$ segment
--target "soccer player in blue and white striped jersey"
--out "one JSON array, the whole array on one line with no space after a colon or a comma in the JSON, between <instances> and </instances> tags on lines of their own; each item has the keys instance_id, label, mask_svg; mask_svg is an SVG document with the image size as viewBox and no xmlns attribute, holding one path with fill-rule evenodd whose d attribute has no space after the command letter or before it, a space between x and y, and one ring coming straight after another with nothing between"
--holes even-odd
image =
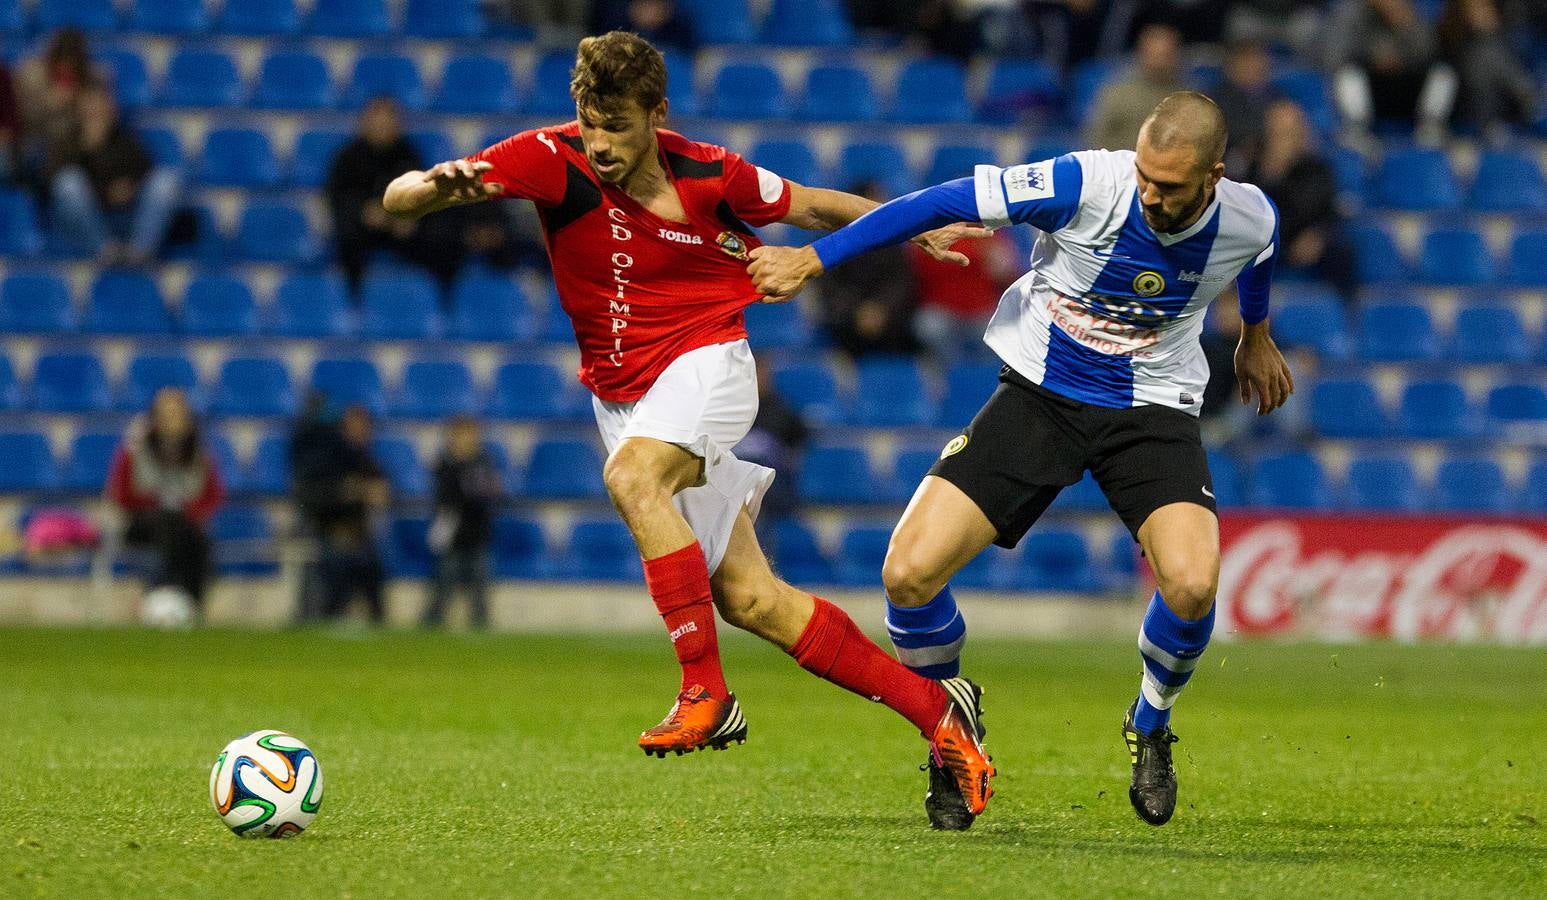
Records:
<instances>
[{"instance_id":1,"label":"soccer player in blue and white striped jersey","mask_svg":"<svg viewBox=\"0 0 1547 900\"><path fill-rule=\"evenodd\" d=\"M1000 387L924 478L893 534L882 575L888 598L887 626L902 662L933 678L956 676L966 629L948 585L953 574L991 543L1012 548L1060 492L1090 472L1144 551L1159 583L1138 635L1144 673L1122 729L1134 765L1129 797L1141 818L1157 826L1171 819L1177 798L1169 714L1211 637L1219 560L1218 523L1211 478L1196 421L1209 371L1199 340L1207 305L1234 281L1244 324L1234 363L1245 403L1256 395L1262 415L1283 404L1293 389L1291 373L1268 333L1268 292L1278 245L1278 212L1259 188L1223 178L1227 127L1217 106L1201 93L1181 92L1165 97L1140 129L1135 151L1090 150L1014 167L978 166L975 175L898 198L807 247L754 250L751 274L768 300L785 300L832 265L952 221L979 222L990 228L1029 223L1040 231L1027 273L1005 292L984 338L1004 363ZM936 827L965 828L972 822L934 771L925 807Z\"/></svg>"}]
</instances>

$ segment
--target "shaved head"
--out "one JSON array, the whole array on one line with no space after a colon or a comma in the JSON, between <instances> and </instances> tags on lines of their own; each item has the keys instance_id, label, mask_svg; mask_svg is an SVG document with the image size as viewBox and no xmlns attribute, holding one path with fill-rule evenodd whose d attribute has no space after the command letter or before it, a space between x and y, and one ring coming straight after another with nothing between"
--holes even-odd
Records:
<instances>
[{"instance_id":1,"label":"shaved head","mask_svg":"<svg viewBox=\"0 0 1547 900\"><path fill-rule=\"evenodd\" d=\"M1146 142L1157 151L1192 150L1199 168L1208 168L1223 160L1228 136L1227 126L1222 111L1209 97L1195 91L1181 91L1165 96L1140 127L1140 142Z\"/></svg>"}]
</instances>

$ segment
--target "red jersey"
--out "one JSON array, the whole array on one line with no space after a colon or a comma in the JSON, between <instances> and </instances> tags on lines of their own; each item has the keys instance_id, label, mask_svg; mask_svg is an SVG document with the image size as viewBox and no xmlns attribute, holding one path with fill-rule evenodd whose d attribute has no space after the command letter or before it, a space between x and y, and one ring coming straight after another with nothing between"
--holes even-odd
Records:
<instances>
[{"instance_id":1,"label":"red jersey","mask_svg":"<svg viewBox=\"0 0 1547 900\"><path fill-rule=\"evenodd\" d=\"M758 297L746 269L749 251L760 244L750 228L781 220L789 212L790 198L788 183L721 147L693 142L674 132L657 130L660 162L685 211L688 222L669 221L654 215L620 188L600 181L586 160L577 122L519 133L469 158L493 164L483 180L504 185L504 196L532 200L538 208L560 302L572 321L581 355L579 378L600 400L623 403L640 398L669 364L689 350L746 337L742 310Z\"/></svg>"}]
</instances>

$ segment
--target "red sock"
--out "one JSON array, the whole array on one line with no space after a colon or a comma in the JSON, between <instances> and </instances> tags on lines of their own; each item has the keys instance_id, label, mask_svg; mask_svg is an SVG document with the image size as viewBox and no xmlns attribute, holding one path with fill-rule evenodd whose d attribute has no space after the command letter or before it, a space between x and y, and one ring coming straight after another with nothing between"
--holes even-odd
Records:
<instances>
[{"instance_id":1,"label":"red sock","mask_svg":"<svg viewBox=\"0 0 1547 900\"><path fill-rule=\"evenodd\" d=\"M873 701L880 702L902 715L928 736L946 711L949 699L939 684L908 669L865 636L849 616L829 601L816 596L814 613L790 653L801 667L814 674Z\"/></svg>"},{"instance_id":2,"label":"red sock","mask_svg":"<svg viewBox=\"0 0 1547 900\"><path fill-rule=\"evenodd\" d=\"M700 545L696 542L657 558L643 561L646 585L671 637L674 650L682 667L683 689L700 684L719 700L729 696L719 658L715 619L707 564Z\"/></svg>"}]
</instances>

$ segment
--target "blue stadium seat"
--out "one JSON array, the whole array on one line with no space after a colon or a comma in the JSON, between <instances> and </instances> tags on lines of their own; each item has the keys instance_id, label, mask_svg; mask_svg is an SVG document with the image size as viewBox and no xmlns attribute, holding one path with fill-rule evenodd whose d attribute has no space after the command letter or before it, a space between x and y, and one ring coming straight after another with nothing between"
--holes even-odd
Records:
<instances>
[{"instance_id":1,"label":"blue stadium seat","mask_svg":"<svg viewBox=\"0 0 1547 900\"><path fill-rule=\"evenodd\" d=\"M834 568L811 530L798 520L785 518L775 521L768 529L766 548L781 576L791 583L805 585L831 584L834 580Z\"/></svg>"},{"instance_id":2,"label":"blue stadium seat","mask_svg":"<svg viewBox=\"0 0 1547 900\"><path fill-rule=\"evenodd\" d=\"M290 439L288 434L266 434L258 440L246 485L247 489L257 493L269 495L282 495L288 493L290 485Z\"/></svg>"},{"instance_id":3,"label":"blue stadium seat","mask_svg":"<svg viewBox=\"0 0 1547 900\"><path fill-rule=\"evenodd\" d=\"M1465 391L1459 383L1445 380L1410 382L1402 394L1398 421L1400 430L1409 437L1429 439L1454 439L1472 436L1481 430L1477 414L1469 405Z\"/></svg>"},{"instance_id":4,"label":"blue stadium seat","mask_svg":"<svg viewBox=\"0 0 1547 900\"><path fill-rule=\"evenodd\" d=\"M44 250L44 241L35 204L30 196L23 192L0 188L0 254L20 256L35 256Z\"/></svg>"},{"instance_id":5,"label":"blue stadium seat","mask_svg":"<svg viewBox=\"0 0 1547 900\"><path fill-rule=\"evenodd\" d=\"M468 368L458 360L439 361L413 361L404 366L401 384L391 408L392 415L411 418L438 419L457 414L474 414L482 405Z\"/></svg>"},{"instance_id":6,"label":"blue stadium seat","mask_svg":"<svg viewBox=\"0 0 1547 900\"><path fill-rule=\"evenodd\" d=\"M785 46L850 47L854 40L854 33L842 0L774 0L763 25L761 39L764 43Z\"/></svg>"},{"instance_id":7,"label":"blue stadium seat","mask_svg":"<svg viewBox=\"0 0 1547 900\"><path fill-rule=\"evenodd\" d=\"M447 133L438 129L421 129L407 133L406 139L426 166L442 161L459 158L464 154L454 153L452 140Z\"/></svg>"},{"instance_id":8,"label":"blue stadium seat","mask_svg":"<svg viewBox=\"0 0 1547 900\"><path fill-rule=\"evenodd\" d=\"M401 516L393 519L389 524L383 548L382 561L388 576L394 578L424 578L430 576L433 565L433 558L428 545L430 519L425 516Z\"/></svg>"},{"instance_id":9,"label":"blue stadium seat","mask_svg":"<svg viewBox=\"0 0 1547 900\"><path fill-rule=\"evenodd\" d=\"M295 34L299 29L299 18L294 0L241 0L241 2L223 2L218 29L223 33L244 36L279 36Z\"/></svg>"},{"instance_id":10,"label":"blue stadium seat","mask_svg":"<svg viewBox=\"0 0 1547 900\"><path fill-rule=\"evenodd\" d=\"M360 332L362 337L386 340L390 339L409 340L439 337L443 329L438 285L426 274L415 271L395 271L390 273L368 275L362 283Z\"/></svg>"},{"instance_id":11,"label":"blue stadium seat","mask_svg":"<svg viewBox=\"0 0 1547 900\"><path fill-rule=\"evenodd\" d=\"M1492 458L1477 456L1461 456L1443 459L1436 470L1429 504L1435 510L1499 513L1508 511L1513 507L1511 486L1500 465Z\"/></svg>"},{"instance_id":12,"label":"blue stadium seat","mask_svg":"<svg viewBox=\"0 0 1547 900\"><path fill-rule=\"evenodd\" d=\"M210 410L216 415L229 416L290 416L296 410L296 395L288 370L280 360L261 357L232 357L223 362L213 393Z\"/></svg>"},{"instance_id":13,"label":"blue stadium seat","mask_svg":"<svg viewBox=\"0 0 1547 900\"><path fill-rule=\"evenodd\" d=\"M1229 508L1241 506L1245 495L1240 469L1234 457L1221 450L1209 450L1206 455L1217 506L1221 508Z\"/></svg>"},{"instance_id":14,"label":"blue stadium seat","mask_svg":"<svg viewBox=\"0 0 1547 900\"><path fill-rule=\"evenodd\" d=\"M287 203L255 203L246 207L240 216L233 249L238 258L261 262L303 264L315 261L321 253L321 248L304 211Z\"/></svg>"},{"instance_id":15,"label":"blue stadium seat","mask_svg":"<svg viewBox=\"0 0 1547 900\"><path fill-rule=\"evenodd\" d=\"M439 88L431 105L436 111L455 114L488 114L511 113L519 109L520 101L511 70L505 60L492 56L477 54L464 54L450 58L443 69Z\"/></svg>"},{"instance_id":16,"label":"blue stadium seat","mask_svg":"<svg viewBox=\"0 0 1547 900\"><path fill-rule=\"evenodd\" d=\"M602 499L607 496L602 480L602 459L594 443L584 440L548 439L538 441L533 447L526 470L523 491L528 496L547 499Z\"/></svg>"},{"instance_id":17,"label":"blue stadium seat","mask_svg":"<svg viewBox=\"0 0 1547 900\"><path fill-rule=\"evenodd\" d=\"M42 491L55 489L59 484L59 475L47 436L39 432L26 431L18 432L0 432L0 459L6 460L6 465L0 468L0 492Z\"/></svg>"},{"instance_id":18,"label":"blue stadium seat","mask_svg":"<svg viewBox=\"0 0 1547 900\"><path fill-rule=\"evenodd\" d=\"M256 334L258 329L256 305L247 284L238 276L207 274L197 277L189 283L182 300L182 324L184 332L191 335L209 337L243 336Z\"/></svg>"},{"instance_id":19,"label":"blue stadium seat","mask_svg":"<svg viewBox=\"0 0 1547 900\"><path fill-rule=\"evenodd\" d=\"M330 37L363 38L384 36L390 31L391 25L385 0L317 0L310 17L307 30L315 34Z\"/></svg>"},{"instance_id":20,"label":"blue stadium seat","mask_svg":"<svg viewBox=\"0 0 1547 900\"><path fill-rule=\"evenodd\" d=\"M894 491L885 488L884 479L879 479L870 464L867 452L863 446L812 446L805 449L799 471L797 492L803 501L810 503L853 504L887 502L893 499Z\"/></svg>"},{"instance_id":21,"label":"blue stadium seat","mask_svg":"<svg viewBox=\"0 0 1547 900\"><path fill-rule=\"evenodd\" d=\"M533 520L512 515L500 515L493 520L491 545L493 575L498 578L537 578L547 575L546 558L546 540L541 525Z\"/></svg>"},{"instance_id":22,"label":"blue stadium seat","mask_svg":"<svg viewBox=\"0 0 1547 900\"><path fill-rule=\"evenodd\" d=\"M1486 407L1489 417L1497 421L1509 423L1514 422L1547 423L1547 388L1535 383L1498 384L1489 391Z\"/></svg>"},{"instance_id":23,"label":"blue stadium seat","mask_svg":"<svg viewBox=\"0 0 1547 900\"><path fill-rule=\"evenodd\" d=\"M840 400L835 377L830 367L822 362L807 362L784 365L775 370L773 377L775 387L793 407L813 422L830 422L837 419L840 406Z\"/></svg>"},{"instance_id":24,"label":"blue stadium seat","mask_svg":"<svg viewBox=\"0 0 1547 900\"><path fill-rule=\"evenodd\" d=\"M1388 152L1375 175L1374 202L1379 207L1411 211L1430 211L1456 208L1462 195L1448 157L1441 150L1429 148L1413 148Z\"/></svg>"},{"instance_id":25,"label":"blue stadium seat","mask_svg":"<svg viewBox=\"0 0 1547 900\"><path fill-rule=\"evenodd\" d=\"M704 109L708 116L738 120L783 118L787 113L787 100L779 74L772 66L758 62L740 62L724 65L716 75L712 92L705 98Z\"/></svg>"},{"instance_id":26,"label":"blue stadium seat","mask_svg":"<svg viewBox=\"0 0 1547 900\"><path fill-rule=\"evenodd\" d=\"M893 105L889 117L891 121L903 123L962 123L971 119L971 110L966 98L965 75L962 66L954 61L942 59L927 59L906 63L899 72Z\"/></svg>"},{"instance_id":27,"label":"blue stadium seat","mask_svg":"<svg viewBox=\"0 0 1547 900\"><path fill-rule=\"evenodd\" d=\"M61 486L67 490L86 493L100 493L106 484L113 457L122 439L119 433L80 433L72 439L69 458L62 471Z\"/></svg>"},{"instance_id":28,"label":"blue stadium seat","mask_svg":"<svg viewBox=\"0 0 1547 900\"><path fill-rule=\"evenodd\" d=\"M802 139L762 141L754 145L746 158L752 162L787 179L803 185L819 185L823 183L817 158L809 145Z\"/></svg>"},{"instance_id":29,"label":"blue stadium seat","mask_svg":"<svg viewBox=\"0 0 1547 900\"><path fill-rule=\"evenodd\" d=\"M231 492L246 491L248 479L246 467L236 452L233 444L225 433L217 429L207 429L204 435L208 453L226 490Z\"/></svg>"},{"instance_id":30,"label":"blue stadium seat","mask_svg":"<svg viewBox=\"0 0 1547 900\"><path fill-rule=\"evenodd\" d=\"M447 326L448 336L464 340L507 342L523 339L528 335L531 324L527 301L517 281L508 275L473 272L459 278L453 286L451 297L451 313Z\"/></svg>"},{"instance_id":31,"label":"blue stadium seat","mask_svg":"<svg viewBox=\"0 0 1547 900\"><path fill-rule=\"evenodd\" d=\"M1321 356L1334 359L1344 359L1350 354L1351 342L1343 306L1339 301L1330 297L1306 301L1288 302L1278 305L1272 314L1272 330L1278 343L1286 347L1308 347Z\"/></svg>"},{"instance_id":32,"label":"blue stadium seat","mask_svg":"<svg viewBox=\"0 0 1547 900\"><path fill-rule=\"evenodd\" d=\"M190 203L182 207L182 213L186 215L190 233L181 235L174 233L161 251L164 258L170 261L193 263L206 266L219 266L225 264L226 238L210 206L199 203Z\"/></svg>"},{"instance_id":33,"label":"blue stadium seat","mask_svg":"<svg viewBox=\"0 0 1547 900\"><path fill-rule=\"evenodd\" d=\"M670 49L662 49L668 76L667 97L673 115L681 117L696 116L700 114L696 77L696 57L692 54Z\"/></svg>"},{"instance_id":34,"label":"blue stadium seat","mask_svg":"<svg viewBox=\"0 0 1547 900\"><path fill-rule=\"evenodd\" d=\"M384 409L384 394L380 375L374 363L368 359L358 358L325 358L317 361L313 367L310 382L311 386L326 396L337 409L359 404L378 416Z\"/></svg>"},{"instance_id":35,"label":"blue stadium seat","mask_svg":"<svg viewBox=\"0 0 1547 900\"><path fill-rule=\"evenodd\" d=\"M138 271L122 271L108 270L99 275L92 287L83 325L85 330L98 333L148 335L170 334L173 330L173 323L156 283L147 275Z\"/></svg>"},{"instance_id":36,"label":"blue stadium seat","mask_svg":"<svg viewBox=\"0 0 1547 900\"><path fill-rule=\"evenodd\" d=\"M1420 508L1422 498L1412 465L1406 456L1376 455L1358 457L1351 462L1348 469L1344 503L1349 508L1361 510L1409 511Z\"/></svg>"},{"instance_id":37,"label":"blue stadium seat","mask_svg":"<svg viewBox=\"0 0 1547 900\"><path fill-rule=\"evenodd\" d=\"M410 57L389 53L370 53L358 57L355 62L349 84L343 95L343 103L346 108L359 109L373 97L386 96L396 100L404 109L415 110L424 106L425 94L423 82L416 64Z\"/></svg>"},{"instance_id":38,"label":"blue stadium seat","mask_svg":"<svg viewBox=\"0 0 1547 900\"><path fill-rule=\"evenodd\" d=\"M184 49L175 54L168 65L161 99L162 105L190 107L233 107L240 103L243 95L241 80L235 63L229 55L218 51L195 49Z\"/></svg>"},{"instance_id":39,"label":"blue stadium seat","mask_svg":"<svg viewBox=\"0 0 1547 900\"><path fill-rule=\"evenodd\" d=\"M209 30L210 22L204 0L138 0L129 6L130 15L128 24L131 29L162 34L187 35L200 33Z\"/></svg>"},{"instance_id":40,"label":"blue stadium seat","mask_svg":"<svg viewBox=\"0 0 1547 900\"><path fill-rule=\"evenodd\" d=\"M333 103L333 89L327 65L321 56L307 51L282 51L272 53L264 60L252 98L252 105L260 109L323 109Z\"/></svg>"},{"instance_id":41,"label":"blue stadium seat","mask_svg":"<svg viewBox=\"0 0 1547 900\"><path fill-rule=\"evenodd\" d=\"M1539 212L1547 211L1547 184L1535 158L1530 153L1502 150L1485 150L1480 155L1477 169L1468 198L1468 207L1479 212L1499 213Z\"/></svg>"},{"instance_id":42,"label":"blue stadium seat","mask_svg":"<svg viewBox=\"0 0 1547 900\"><path fill-rule=\"evenodd\" d=\"M270 331L279 336L305 338L343 337L353 331L353 316L349 308L344 284L338 276L331 274L296 274L286 277L276 289L271 309L272 319Z\"/></svg>"},{"instance_id":43,"label":"blue stadium seat","mask_svg":"<svg viewBox=\"0 0 1547 900\"><path fill-rule=\"evenodd\" d=\"M1254 469L1249 496L1250 503L1255 506L1275 508L1314 509L1330 508L1332 499L1324 469L1315 455L1304 451L1290 451L1259 458Z\"/></svg>"},{"instance_id":44,"label":"blue stadium seat","mask_svg":"<svg viewBox=\"0 0 1547 900\"><path fill-rule=\"evenodd\" d=\"M935 445L925 447L904 447L899 449L894 458L892 466L892 483L894 490L894 499L905 501L911 497L929 470L939 458L941 449Z\"/></svg>"},{"instance_id":45,"label":"blue stadium seat","mask_svg":"<svg viewBox=\"0 0 1547 900\"><path fill-rule=\"evenodd\" d=\"M430 477L420 460L412 442L402 437L378 437L373 441L371 451L373 455L385 474L394 494L401 498L422 498L430 492Z\"/></svg>"},{"instance_id":46,"label":"blue stadium seat","mask_svg":"<svg viewBox=\"0 0 1547 900\"><path fill-rule=\"evenodd\" d=\"M194 406L198 406L198 375L188 357L177 355L142 354L132 359L127 370L119 405L120 410L136 413L148 411L155 393L164 387L180 388L188 395Z\"/></svg>"},{"instance_id":47,"label":"blue stadium seat","mask_svg":"<svg viewBox=\"0 0 1547 900\"><path fill-rule=\"evenodd\" d=\"M1547 230L1518 231L1511 244L1508 280L1513 284L1526 287L1539 288L1547 287Z\"/></svg>"},{"instance_id":48,"label":"blue stadium seat","mask_svg":"<svg viewBox=\"0 0 1547 900\"><path fill-rule=\"evenodd\" d=\"M1310 407L1312 422L1316 431L1324 437L1339 438L1382 438L1392 435L1392 427L1388 416L1373 385L1365 379L1323 380L1312 387Z\"/></svg>"},{"instance_id":49,"label":"blue stadium seat","mask_svg":"<svg viewBox=\"0 0 1547 900\"><path fill-rule=\"evenodd\" d=\"M440 39L474 38L483 31L483 23L478 0L407 0L404 18L403 31L406 36Z\"/></svg>"},{"instance_id":50,"label":"blue stadium seat","mask_svg":"<svg viewBox=\"0 0 1547 900\"><path fill-rule=\"evenodd\" d=\"M1547 459L1539 459L1531 465L1522 488L1519 506L1521 510L1536 515L1547 515Z\"/></svg>"},{"instance_id":51,"label":"blue stadium seat","mask_svg":"<svg viewBox=\"0 0 1547 900\"><path fill-rule=\"evenodd\" d=\"M114 31L117 27L118 17L111 0L39 0L35 10L36 20L40 33L72 26L90 32Z\"/></svg>"},{"instance_id":52,"label":"blue stadium seat","mask_svg":"<svg viewBox=\"0 0 1547 900\"><path fill-rule=\"evenodd\" d=\"M756 41L757 35L749 10L748 0L686 0L683 5L691 13L688 17L699 43L710 44L748 44Z\"/></svg>"},{"instance_id":53,"label":"blue stadium seat","mask_svg":"<svg viewBox=\"0 0 1547 900\"><path fill-rule=\"evenodd\" d=\"M61 277L45 273L16 272L7 276L0 290L0 333L64 333L75 330L76 318L68 283Z\"/></svg>"},{"instance_id":54,"label":"blue stadium seat","mask_svg":"<svg viewBox=\"0 0 1547 900\"><path fill-rule=\"evenodd\" d=\"M569 93L570 73L575 61L575 55L572 51L552 50L541 56L535 70L530 112L541 116L572 117L575 112L574 102Z\"/></svg>"},{"instance_id":55,"label":"blue stadium seat","mask_svg":"<svg viewBox=\"0 0 1547 900\"><path fill-rule=\"evenodd\" d=\"M1451 358L1465 362L1488 363L1524 363L1530 358L1529 335L1515 307L1500 305L1464 306L1456 316L1451 349Z\"/></svg>"},{"instance_id":56,"label":"blue stadium seat","mask_svg":"<svg viewBox=\"0 0 1547 900\"><path fill-rule=\"evenodd\" d=\"M626 526L615 518L603 518L577 521L571 530L566 553L558 567L558 574L567 578L589 581L607 581L638 582L643 576L642 562L632 537Z\"/></svg>"},{"instance_id":57,"label":"blue stadium seat","mask_svg":"<svg viewBox=\"0 0 1547 900\"><path fill-rule=\"evenodd\" d=\"M1333 168L1339 196L1338 201L1353 210L1363 209L1367 190L1367 163L1365 157L1356 150L1345 146L1336 146L1331 149L1329 160Z\"/></svg>"},{"instance_id":58,"label":"blue stadium seat","mask_svg":"<svg viewBox=\"0 0 1547 900\"><path fill-rule=\"evenodd\" d=\"M1411 276L1411 269L1392 236L1384 227L1374 222L1366 221L1350 226L1346 232L1354 247L1359 280L1369 284L1400 284L1408 282Z\"/></svg>"},{"instance_id":59,"label":"blue stadium seat","mask_svg":"<svg viewBox=\"0 0 1547 900\"><path fill-rule=\"evenodd\" d=\"M1337 111L1328 88L1328 80L1322 72L1311 69L1294 69L1280 74L1274 78L1271 84L1274 91L1295 101L1303 108L1312 127L1323 135L1333 132L1337 125Z\"/></svg>"},{"instance_id":60,"label":"blue stadium seat","mask_svg":"<svg viewBox=\"0 0 1547 900\"><path fill-rule=\"evenodd\" d=\"M876 182L888 198L899 196L914 190L915 180L902 147L890 141L873 141L850 144L841 149L837 167L836 177L839 188L847 191L864 182Z\"/></svg>"},{"instance_id":61,"label":"blue stadium seat","mask_svg":"<svg viewBox=\"0 0 1547 900\"><path fill-rule=\"evenodd\" d=\"M1361 308L1359 316L1359 354L1361 358L1374 361L1425 361L1440 358L1440 346L1428 308L1420 304L1397 302L1367 304Z\"/></svg>"},{"instance_id":62,"label":"blue stadium seat","mask_svg":"<svg viewBox=\"0 0 1547 900\"><path fill-rule=\"evenodd\" d=\"M278 572L278 563L273 557L274 529L266 511L259 505L229 504L218 510L211 519L208 531L213 544L216 571L225 576L268 576Z\"/></svg>"},{"instance_id":63,"label":"blue stadium seat","mask_svg":"<svg viewBox=\"0 0 1547 900\"><path fill-rule=\"evenodd\" d=\"M99 63L110 77L117 101L122 108L132 110L148 105L151 98L151 87L148 69L142 56L130 47L106 47L96 51Z\"/></svg>"},{"instance_id":64,"label":"blue stadium seat","mask_svg":"<svg viewBox=\"0 0 1547 900\"><path fill-rule=\"evenodd\" d=\"M881 582L881 572L892 530L890 525L879 524L875 525L851 525L843 535L835 566L836 582L845 586L858 587L879 586Z\"/></svg>"},{"instance_id":65,"label":"blue stadium seat","mask_svg":"<svg viewBox=\"0 0 1547 900\"><path fill-rule=\"evenodd\" d=\"M801 313L799 303L782 303L776 304L756 303L747 307L744 312L746 326L752 346L760 350L774 348L797 348L807 346L811 339L811 330Z\"/></svg>"},{"instance_id":66,"label":"blue stadium seat","mask_svg":"<svg viewBox=\"0 0 1547 900\"><path fill-rule=\"evenodd\" d=\"M798 117L807 121L864 122L879 119L880 111L868 73L860 68L848 65L826 65L812 68L808 73L806 84L798 112Z\"/></svg>"},{"instance_id":67,"label":"blue stadium seat","mask_svg":"<svg viewBox=\"0 0 1547 900\"><path fill-rule=\"evenodd\" d=\"M1086 512L1099 512L1108 509L1109 505L1098 483L1090 472L1086 471L1078 482L1063 489L1055 500L1055 507L1061 509L1076 510Z\"/></svg>"},{"instance_id":68,"label":"blue stadium seat","mask_svg":"<svg viewBox=\"0 0 1547 900\"><path fill-rule=\"evenodd\" d=\"M996 161L996 154L992 149L983 145L971 144L964 145L951 144L938 146L935 150L924 180L926 184L933 185L961 178L974 176L976 166L980 164L993 165Z\"/></svg>"},{"instance_id":69,"label":"blue stadium seat","mask_svg":"<svg viewBox=\"0 0 1547 900\"><path fill-rule=\"evenodd\" d=\"M289 171L289 183L297 187L316 188L324 185L329 171L338 152L352 137L347 132L336 130L311 130L300 133L296 142Z\"/></svg>"},{"instance_id":70,"label":"blue stadium seat","mask_svg":"<svg viewBox=\"0 0 1547 900\"><path fill-rule=\"evenodd\" d=\"M1011 124L1021 119L1029 111L1045 111L1058 107L1063 99L1059 74L1048 63L1035 59L998 59L993 64L988 76L985 91L977 107L977 120L992 124ZM988 161L988 156L980 161Z\"/></svg>"},{"instance_id":71,"label":"blue stadium seat","mask_svg":"<svg viewBox=\"0 0 1547 900\"><path fill-rule=\"evenodd\" d=\"M1033 530L1023 540L1020 555L1013 575L1015 586L1028 591L1076 592L1091 592L1099 590L1101 586L1086 540L1080 532L1063 529Z\"/></svg>"},{"instance_id":72,"label":"blue stadium seat","mask_svg":"<svg viewBox=\"0 0 1547 900\"><path fill-rule=\"evenodd\" d=\"M23 390L8 356L0 355L0 409L9 410L21 409L23 403Z\"/></svg>"},{"instance_id":73,"label":"blue stadium seat","mask_svg":"<svg viewBox=\"0 0 1547 900\"><path fill-rule=\"evenodd\" d=\"M275 186L279 180L279 168L268 137L264 132L245 128L221 128L207 133L198 176L207 185L219 187L264 188Z\"/></svg>"},{"instance_id":74,"label":"blue stadium seat","mask_svg":"<svg viewBox=\"0 0 1547 900\"><path fill-rule=\"evenodd\" d=\"M491 417L512 420L548 420L583 417L588 414L589 405L572 384L573 380L556 366L545 362L506 362L496 370L488 411Z\"/></svg>"},{"instance_id":75,"label":"blue stadium seat","mask_svg":"<svg viewBox=\"0 0 1547 900\"><path fill-rule=\"evenodd\" d=\"M999 382L996 367L981 363L962 363L953 366L945 372L945 388L936 423L942 428L959 430L965 428L998 387Z\"/></svg>"},{"instance_id":76,"label":"blue stadium seat","mask_svg":"<svg viewBox=\"0 0 1547 900\"><path fill-rule=\"evenodd\" d=\"M854 425L889 427L924 426L932 422L934 417L933 399L917 360L909 357L867 357L859 360L856 366L856 383L849 409L848 421Z\"/></svg>"},{"instance_id":77,"label":"blue stadium seat","mask_svg":"<svg viewBox=\"0 0 1547 900\"><path fill-rule=\"evenodd\" d=\"M106 411L111 407L111 396L107 378L100 360L93 354L57 353L46 353L37 358L33 374L31 407L42 412L74 413Z\"/></svg>"},{"instance_id":78,"label":"blue stadium seat","mask_svg":"<svg viewBox=\"0 0 1547 900\"><path fill-rule=\"evenodd\" d=\"M152 127L138 129L138 136L155 165L172 166L181 166L183 162L181 141L176 132L169 128Z\"/></svg>"},{"instance_id":79,"label":"blue stadium seat","mask_svg":"<svg viewBox=\"0 0 1547 900\"><path fill-rule=\"evenodd\" d=\"M1494 277L1494 264L1491 252L1483 235L1474 229L1463 227L1434 229L1425 236L1419 258L1418 279L1422 282L1439 285L1478 286L1491 283Z\"/></svg>"}]
</instances>

